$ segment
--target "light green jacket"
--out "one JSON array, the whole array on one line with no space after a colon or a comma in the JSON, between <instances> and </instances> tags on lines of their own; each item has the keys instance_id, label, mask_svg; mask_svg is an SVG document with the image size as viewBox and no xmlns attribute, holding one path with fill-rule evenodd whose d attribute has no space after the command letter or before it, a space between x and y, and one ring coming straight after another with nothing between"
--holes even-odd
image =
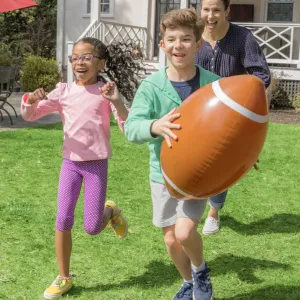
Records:
<instances>
[{"instance_id":1,"label":"light green jacket","mask_svg":"<svg viewBox=\"0 0 300 300\"><path fill-rule=\"evenodd\" d=\"M136 94L127 119L125 123L125 135L130 142L141 144L147 142L150 152L150 179L153 181L164 184L163 177L161 171L160 156L162 137L152 137L150 130L151 124L165 115L172 109L181 105L182 101L166 75L166 68L164 68L149 76L143 80ZM200 70L200 87L201 87L221 78L197 65Z\"/></svg>"}]
</instances>

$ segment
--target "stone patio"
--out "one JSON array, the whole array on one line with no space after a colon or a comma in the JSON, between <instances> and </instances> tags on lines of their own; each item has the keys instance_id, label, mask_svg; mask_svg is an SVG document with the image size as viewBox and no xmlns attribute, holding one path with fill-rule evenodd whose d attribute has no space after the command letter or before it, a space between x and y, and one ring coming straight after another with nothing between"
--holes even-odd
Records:
<instances>
[{"instance_id":1,"label":"stone patio","mask_svg":"<svg viewBox=\"0 0 300 300\"><path fill-rule=\"evenodd\" d=\"M24 121L20 113L20 105L23 93L14 93L8 98L8 102L13 105L16 110L18 116L17 119L11 107L7 105L4 106L5 108L10 114L13 121L13 125L12 126L9 118L5 112L1 110L3 117L3 121L1 121L1 116L0 119L0 131L7 130L14 130L31 127L61 122L61 119L58 113L53 113L33 122L30 122Z\"/></svg>"}]
</instances>

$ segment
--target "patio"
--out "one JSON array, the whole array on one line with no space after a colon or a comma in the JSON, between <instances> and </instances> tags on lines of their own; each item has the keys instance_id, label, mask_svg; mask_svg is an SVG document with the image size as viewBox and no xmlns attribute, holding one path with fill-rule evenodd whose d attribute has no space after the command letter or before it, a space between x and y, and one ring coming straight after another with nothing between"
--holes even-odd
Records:
<instances>
[{"instance_id":1,"label":"patio","mask_svg":"<svg viewBox=\"0 0 300 300\"><path fill-rule=\"evenodd\" d=\"M9 98L10 105L11 103L15 109L17 113L18 117L16 118L13 111L12 110L9 106L7 106L7 110L11 113L13 121L13 125L11 125L9 117L7 115L3 114L3 121L0 120L0 131L9 130L13 130L25 128L29 127L33 127L47 124L51 124L56 123L61 121L60 117L58 113L53 113L33 122L28 122L24 121L22 117L21 118L20 106L23 93L13 93Z\"/></svg>"}]
</instances>

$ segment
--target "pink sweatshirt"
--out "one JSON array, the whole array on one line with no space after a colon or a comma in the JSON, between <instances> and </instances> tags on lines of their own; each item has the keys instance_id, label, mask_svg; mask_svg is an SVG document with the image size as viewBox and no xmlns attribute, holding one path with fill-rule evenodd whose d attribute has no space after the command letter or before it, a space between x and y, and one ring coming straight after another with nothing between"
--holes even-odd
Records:
<instances>
[{"instance_id":1,"label":"pink sweatshirt","mask_svg":"<svg viewBox=\"0 0 300 300\"><path fill-rule=\"evenodd\" d=\"M48 99L44 100L38 101L31 105L26 103L29 94L25 94L22 99L21 108L22 117L27 121L33 121L53 112L58 111L62 119L64 135L63 157L75 161L86 161L104 159L111 157L112 151L110 144L110 115L113 113L122 132L125 121L119 117L113 104L102 96L99 87L103 86L102 82L87 86L79 86L74 82L71 84L59 83L55 89L47 95Z\"/></svg>"}]
</instances>

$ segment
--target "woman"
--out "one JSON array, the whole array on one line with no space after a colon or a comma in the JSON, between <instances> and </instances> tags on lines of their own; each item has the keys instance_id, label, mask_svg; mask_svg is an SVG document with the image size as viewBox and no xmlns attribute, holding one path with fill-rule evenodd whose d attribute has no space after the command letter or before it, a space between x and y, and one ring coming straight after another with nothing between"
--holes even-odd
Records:
<instances>
[{"instance_id":1,"label":"woman","mask_svg":"<svg viewBox=\"0 0 300 300\"><path fill-rule=\"evenodd\" d=\"M261 49L250 30L244 27L229 23L227 20L230 10L230 0L202 0L201 12L201 16L205 23L205 28L202 37L203 42L202 46L195 56L195 63L200 65L204 68L222 77L226 77L243 74L251 74L256 76L264 82L266 89L270 84L271 78L269 69L264 55ZM220 225L220 220L218 211L223 207L226 198L227 190L221 194L215 196L210 199L210 209L203 228L203 234L213 234L219 231Z\"/></svg>"}]
</instances>

